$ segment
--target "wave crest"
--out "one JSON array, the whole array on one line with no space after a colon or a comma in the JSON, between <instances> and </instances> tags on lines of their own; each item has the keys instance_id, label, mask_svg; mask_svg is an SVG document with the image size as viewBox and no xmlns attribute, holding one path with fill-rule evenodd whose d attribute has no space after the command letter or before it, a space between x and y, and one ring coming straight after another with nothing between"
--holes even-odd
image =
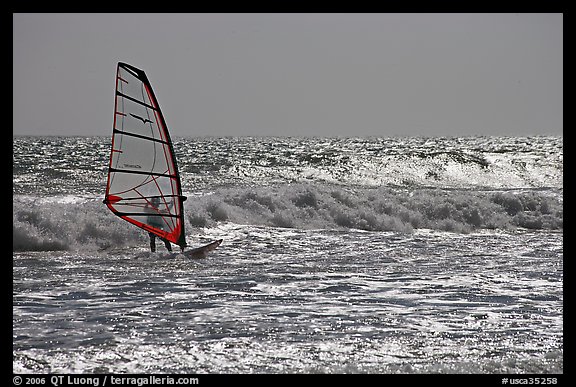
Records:
<instances>
[{"instance_id":1,"label":"wave crest","mask_svg":"<svg viewBox=\"0 0 576 387\"><path fill-rule=\"evenodd\" d=\"M424 189L410 191L385 188L372 189L368 188L346 189L335 186L303 184L291 184L271 187L221 189L192 201L186 209L191 226L209 227L220 221L293 228L353 228L371 231L391 231L408 232L418 228L424 228L457 232L469 232L479 229L510 229L518 227L533 229L559 230L563 228L563 211L561 199L553 195L531 191L521 192L502 192Z\"/></svg>"},{"instance_id":2,"label":"wave crest","mask_svg":"<svg viewBox=\"0 0 576 387\"><path fill-rule=\"evenodd\" d=\"M465 233L486 229L509 230L519 228L538 230L563 230L563 207L561 197L557 191L474 191L466 190L367 188L345 188L335 185L307 184L298 183L264 187L242 188L223 188L209 194L189 198L186 202L186 227L189 232L194 229L214 227L222 221L239 224L301 229L359 229L369 231L411 232L420 228ZM99 199L65 200L52 198L48 200L31 197L15 196L13 203L13 251L32 251L86 249L103 249L146 243L146 233L128 224L107 211Z\"/></svg>"}]
</instances>

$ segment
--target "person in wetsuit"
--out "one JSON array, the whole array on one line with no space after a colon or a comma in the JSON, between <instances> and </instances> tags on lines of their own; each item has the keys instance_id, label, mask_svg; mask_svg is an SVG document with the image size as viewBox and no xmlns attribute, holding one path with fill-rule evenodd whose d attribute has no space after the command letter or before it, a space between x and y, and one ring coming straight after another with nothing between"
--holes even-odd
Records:
<instances>
[{"instance_id":1,"label":"person in wetsuit","mask_svg":"<svg viewBox=\"0 0 576 387\"><path fill-rule=\"evenodd\" d=\"M159 210L160 201L160 197L152 197L149 203L147 203L145 208L150 215L149 215L147 219L147 223L151 226L162 230L164 226L164 222L161 216L157 216L163 211ZM150 245L151 252L156 252L156 238L157 236L153 233L149 231ZM170 242L164 238L158 237L164 242L166 248L170 253L172 250Z\"/></svg>"}]
</instances>

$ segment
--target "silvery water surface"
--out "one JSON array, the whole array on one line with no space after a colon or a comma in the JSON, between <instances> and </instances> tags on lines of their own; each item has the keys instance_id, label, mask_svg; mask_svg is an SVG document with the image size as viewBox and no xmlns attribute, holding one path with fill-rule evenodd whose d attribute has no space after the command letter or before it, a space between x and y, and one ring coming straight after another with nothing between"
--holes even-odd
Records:
<instances>
[{"instance_id":1,"label":"silvery water surface","mask_svg":"<svg viewBox=\"0 0 576 387\"><path fill-rule=\"evenodd\" d=\"M125 373L563 373L563 137L367 138L174 138L185 196L187 241L192 247L222 237L222 246L204 260L167 255L162 245L156 253L149 253L146 233L114 216L102 203L111 139L103 137L13 137L13 372L22 373Z\"/></svg>"}]
</instances>

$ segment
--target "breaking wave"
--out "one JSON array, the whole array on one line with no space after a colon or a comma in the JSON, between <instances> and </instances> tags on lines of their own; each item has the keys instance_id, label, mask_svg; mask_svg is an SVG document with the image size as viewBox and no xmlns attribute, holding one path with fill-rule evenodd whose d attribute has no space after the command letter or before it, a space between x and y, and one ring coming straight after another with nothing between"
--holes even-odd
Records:
<instances>
[{"instance_id":1,"label":"breaking wave","mask_svg":"<svg viewBox=\"0 0 576 387\"><path fill-rule=\"evenodd\" d=\"M389 231L408 232L421 228L458 232L470 232L477 229L504 229L521 228L558 230L563 228L563 214L562 203L558 198L534 191L522 192L497 192L449 191L437 189L422 189L411 191L386 188L368 189L344 189L340 187L302 184L295 184L276 187L244 189L222 189L212 194L196 198L189 204L188 219L191 225L199 227L210 227L220 220L243 224L252 224L291 228L320 229L330 228L359 229L370 231Z\"/></svg>"},{"instance_id":2,"label":"breaking wave","mask_svg":"<svg viewBox=\"0 0 576 387\"><path fill-rule=\"evenodd\" d=\"M185 203L187 233L195 233L198 229L215 227L223 222L239 224L304 229L359 229L369 231L391 231L409 233L416 229L427 229L466 233L482 230L511 230L519 228L535 230L563 230L563 207L561 190L529 190L493 191L451 190L432 188L409 189L344 187L335 185L295 183L253 188L222 188L210 193L190 196ZM100 199L93 198L65 197L40 198L31 196L17 195L13 201L13 251L34 251L82 249L100 249L144 243L147 237L144 232L131 227L104 209Z\"/></svg>"},{"instance_id":3,"label":"breaking wave","mask_svg":"<svg viewBox=\"0 0 576 387\"><path fill-rule=\"evenodd\" d=\"M85 249L100 249L125 245L143 240L139 233L134 232L132 228L126 226L102 209L102 201L93 199L82 199L67 197L57 197L41 199L29 196L15 196L13 200L13 251L46 251L75 249L81 246Z\"/></svg>"},{"instance_id":4,"label":"breaking wave","mask_svg":"<svg viewBox=\"0 0 576 387\"><path fill-rule=\"evenodd\" d=\"M387 138L182 138L175 141L184 194L189 197L185 204L186 230L189 235L225 222L243 225L303 229L359 229L369 231L413 232L416 228L466 233L482 230L512 230L518 228L534 230L563 230L563 137ZM128 225L105 208L101 201L106 180L109 137L16 137L14 142L13 189L13 251L97 249L146 244L146 233Z\"/></svg>"}]
</instances>

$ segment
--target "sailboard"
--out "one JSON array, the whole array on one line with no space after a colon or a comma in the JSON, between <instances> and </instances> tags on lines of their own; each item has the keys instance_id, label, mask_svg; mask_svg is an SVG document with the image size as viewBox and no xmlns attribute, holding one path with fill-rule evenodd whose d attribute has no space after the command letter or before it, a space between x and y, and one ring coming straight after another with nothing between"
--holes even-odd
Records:
<instances>
[{"instance_id":1,"label":"sailboard","mask_svg":"<svg viewBox=\"0 0 576 387\"><path fill-rule=\"evenodd\" d=\"M204 245L181 252L170 253L163 256L165 258L172 258L176 257L180 255L184 256L185 258L194 259L206 258L209 253L214 250L223 242L222 238Z\"/></svg>"},{"instance_id":2,"label":"sailboard","mask_svg":"<svg viewBox=\"0 0 576 387\"><path fill-rule=\"evenodd\" d=\"M205 258L208 253L214 250L221 244L223 240L219 239L203 246L188 250L183 253L186 257L191 258Z\"/></svg>"},{"instance_id":3,"label":"sailboard","mask_svg":"<svg viewBox=\"0 0 576 387\"><path fill-rule=\"evenodd\" d=\"M179 246L183 249L187 246L185 235L184 209L183 202L187 199L182 193L181 182L172 142L164 117L145 71L120 61L117 66L115 101L111 148L105 197L103 201L112 212L124 220L144 230Z\"/></svg>"}]
</instances>

